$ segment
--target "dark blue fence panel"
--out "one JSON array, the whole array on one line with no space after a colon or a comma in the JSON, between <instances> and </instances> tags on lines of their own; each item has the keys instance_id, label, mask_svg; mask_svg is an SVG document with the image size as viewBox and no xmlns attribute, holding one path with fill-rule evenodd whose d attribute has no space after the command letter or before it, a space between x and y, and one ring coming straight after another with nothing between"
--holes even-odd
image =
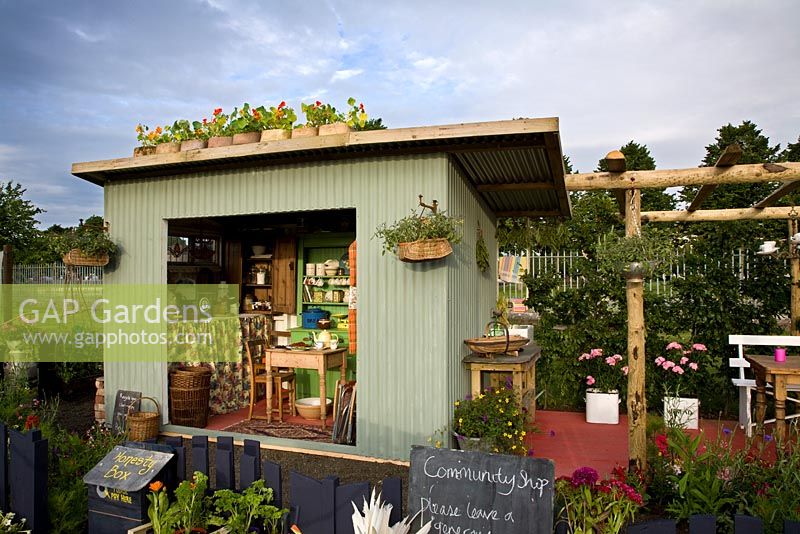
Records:
<instances>
[{"instance_id":1,"label":"dark blue fence panel","mask_svg":"<svg viewBox=\"0 0 800 534\"><path fill-rule=\"evenodd\" d=\"M219 436L217 440L215 458L216 456L216 489L235 489L234 451L233 448L233 438L228 436Z\"/></svg>"},{"instance_id":2,"label":"dark blue fence panel","mask_svg":"<svg viewBox=\"0 0 800 534\"><path fill-rule=\"evenodd\" d=\"M755 517L742 515L734 515L734 530L735 534L763 534L764 530L763 523L761 519Z\"/></svg>"},{"instance_id":3,"label":"dark blue fence panel","mask_svg":"<svg viewBox=\"0 0 800 534\"><path fill-rule=\"evenodd\" d=\"M167 445L169 445L174 448L176 456L177 466L176 474L178 481L186 480L186 461L185 448L183 442L183 438L179 436L176 437L167 437L165 441Z\"/></svg>"},{"instance_id":4,"label":"dark blue fence panel","mask_svg":"<svg viewBox=\"0 0 800 534\"><path fill-rule=\"evenodd\" d=\"M260 444L258 441L246 439L244 442L242 455L240 459L240 474L239 487L241 491L251 485L254 481L260 479Z\"/></svg>"},{"instance_id":5,"label":"dark blue fence panel","mask_svg":"<svg viewBox=\"0 0 800 534\"><path fill-rule=\"evenodd\" d=\"M191 477L195 471L199 471L209 477L208 436L192 436L192 472L187 474Z\"/></svg>"},{"instance_id":6,"label":"dark blue fence panel","mask_svg":"<svg viewBox=\"0 0 800 534\"><path fill-rule=\"evenodd\" d=\"M357 483L338 486L335 490L335 534L355 534L352 523L353 507L353 502L359 510L362 510L364 499L369 500L370 486L368 482Z\"/></svg>"},{"instance_id":7,"label":"dark blue fence panel","mask_svg":"<svg viewBox=\"0 0 800 534\"><path fill-rule=\"evenodd\" d=\"M676 534L676 521L668 519L664 519L662 520L654 520L642 523L631 525L627 530L627 534Z\"/></svg>"},{"instance_id":8,"label":"dark blue fence panel","mask_svg":"<svg viewBox=\"0 0 800 534\"><path fill-rule=\"evenodd\" d=\"M8 434L7 427L2 423L0 423L0 510L9 510L8 485Z\"/></svg>"},{"instance_id":9,"label":"dark blue fence panel","mask_svg":"<svg viewBox=\"0 0 800 534\"><path fill-rule=\"evenodd\" d=\"M290 475L290 506L296 518L296 524L304 534L330 534L335 532L335 489L338 484L338 479L329 477L321 481L292 471Z\"/></svg>"},{"instance_id":10,"label":"dark blue fence panel","mask_svg":"<svg viewBox=\"0 0 800 534\"><path fill-rule=\"evenodd\" d=\"M716 518L712 515L692 515L689 520L689 534L716 534Z\"/></svg>"},{"instance_id":11,"label":"dark blue fence panel","mask_svg":"<svg viewBox=\"0 0 800 534\"><path fill-rule=\"evenodd\" d=\"M263 463L262 476L266 486L273 490L273 502L276 507L283 508L282 493L282 486L281 469L280 465L265 459Z\"/></svg>"},{"instance_id":12,"label":"dark blue fence panel","mask_svg":"<svg viewBox=\"0 0 800 534\"><path fill-rule=\"evenodd\" d=\"M9 476L11 483L11 511L26 519L26 526L35 534L45 533L49 531L47 508L48 441L42 438L40 430L33 430L24 434L11 430L10 449L11 461L9 465Z\"/></svg>"},{"instance_id":13,"label":"dark blue fence panel","mask_svg":"<svg viewBox=\"0 0 800 534\"><path fill-rule=\"evenodd\" d=\"M403 503L402 484L402 480L399 478L390 478L384 479L382 485L382 497L383 501L392 504L392 510L390 514L390 526L394 525L402 519L402 507Z\"/></svg>"}]
</instances>

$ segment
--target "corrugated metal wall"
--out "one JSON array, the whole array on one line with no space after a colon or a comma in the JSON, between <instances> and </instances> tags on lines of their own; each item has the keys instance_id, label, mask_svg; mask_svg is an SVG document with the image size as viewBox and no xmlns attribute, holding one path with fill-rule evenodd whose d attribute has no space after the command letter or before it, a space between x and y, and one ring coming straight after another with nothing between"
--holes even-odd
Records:
<instances>
[{"instance_id":1,"label":"corrugated metal wall","mask_svg":"<svg viewBox=\"0 0 800 534\"><path fill-rule=\"evenodd\" d=\"M445 407L447 418L452 414L452 403L470 391L470 381L469 376L461 361L469 352L462 340L481 336L496 302L497 263L496 221L495 217L470 184L462 177L454 165L448 165L448 212L464 218L464 238L461 244L455 248L455 265L448 271L448 349L446 354L451 371L448 375L448 392L450 403ZM477 268L476 255L477 232L480 226L489 252L489 267L484 274Z\"/></svg>"},{"instance_id":2,"label":"corrugated metal wall","mask_svg":"<svg viewBox=\"0 0 800 534\"><path fill-rule=\"evenodd\" d=\"M448 419L453 395L464 393L460 340L447 333L448 314L459 307L476 305L467 293L474 294L474 277L458 284L471 284L454 305L450 297L452 272L464 267L463 253L474 261L474 235L467 235L467 243L446 261L433 264L404 264L393 255L380 255L380 242L372 237L378 224L405 217L416 205L420 193L428 200L438 199L446 209L452 193L457 192L455 201L474 211L464 190L450 169L446 155L414 156L221 171L139 181L115 182L106 186L105 218L111 223L112 237L123 249L117 269L107 275L106 283L162 283L165 279L166 233L165 219L356 207L359 252L359 374L358 444L354 452L384 458L408 458L410 443L421 443ZM106 384L110 397L118 388L141 391L160 400L165 407L167 380L165 365L106 363ZM494 288L494 278L486 278L487 292ZM450 376L458 375L454 386Z\"/></svg>"}]
</instances>

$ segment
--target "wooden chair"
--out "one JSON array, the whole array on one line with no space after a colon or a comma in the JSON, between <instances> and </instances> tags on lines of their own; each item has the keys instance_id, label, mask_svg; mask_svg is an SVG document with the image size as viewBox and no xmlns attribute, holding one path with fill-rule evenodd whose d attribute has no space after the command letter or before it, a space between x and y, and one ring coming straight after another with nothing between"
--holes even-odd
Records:
<instances>
[{"instance_id":1,"label":"wooden chair","mask_svg":"<svg viewBox=\"0 0 800 534\"><path fill-rule=\"evenodd\" d=\"M267 419L267 416L253 416L253 410L256 399L256 387L260 384L266 388L267 382L267 373L264 361L263 351L269 349L264 339L256 339L245 342L246 354L250 371L250 400L248 420L253 418L260 419ZM295 415L296 387L294 370L289 369L272 368L273 388L273 398L277 400L277 408L266 407L267 410L277 411L277 420L282 423L284 412L284 400L290 415ZM282 386L287 383L286 389Z\"/></svg>"}]
</instances>

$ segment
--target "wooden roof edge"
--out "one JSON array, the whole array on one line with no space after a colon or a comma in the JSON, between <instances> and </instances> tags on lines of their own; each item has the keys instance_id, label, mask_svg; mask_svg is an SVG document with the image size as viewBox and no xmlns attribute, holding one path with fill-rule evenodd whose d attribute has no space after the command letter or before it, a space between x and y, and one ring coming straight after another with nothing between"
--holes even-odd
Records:
<instances>
[{"instance_id":1,"label":"wooden roof edge","mask_svg":"<svg viewBox=\"0 0 800 534\"><path fill-rule=\"evenodd\" d=\"M232 158L286 153L290 155L297 152L363 146L378 146L391 143L417 143L423 141L443 141L472 138L547 133L558 134L559 121L557 117L522 119L389 129L320 136L188 151L168 154L159 154L134 158L130 157L72 163L71 174L94 183L102 183L102 173L117 171L137 171L170 165L192 163L199 165L203 163L214 163Z\"/></svg>"}]
</instances>

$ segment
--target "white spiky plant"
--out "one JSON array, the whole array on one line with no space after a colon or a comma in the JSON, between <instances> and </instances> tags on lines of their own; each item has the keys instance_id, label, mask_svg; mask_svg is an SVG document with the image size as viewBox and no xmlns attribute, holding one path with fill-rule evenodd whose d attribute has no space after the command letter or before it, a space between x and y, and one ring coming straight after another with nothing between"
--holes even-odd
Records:
<instances>
[{"instance_id":1,"label":"white spiky plant","mask_svg":"<svg viewBox=\"0 0 800 534\"><path fill-rule=\"evenodd\" d=\"M411 518L407 517L390 528L389 523L390 514L393 507L390 503L381 503L381 493L376 494L375 490L373 489L369 503L364 499L363 512L359 512L357 506L353 503L354 512L352 518L355 534L410 534L411 524L416 516ZM427 522L416 534L428 534L431 528L431 521Z\"/></svg>"}]
</instances>

